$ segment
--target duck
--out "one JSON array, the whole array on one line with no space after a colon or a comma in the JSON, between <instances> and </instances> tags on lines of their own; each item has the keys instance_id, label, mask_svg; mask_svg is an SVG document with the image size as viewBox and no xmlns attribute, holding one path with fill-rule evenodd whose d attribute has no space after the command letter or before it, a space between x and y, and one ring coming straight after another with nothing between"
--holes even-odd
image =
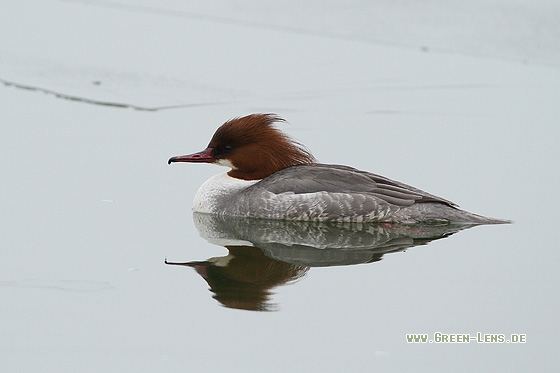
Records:
<instances>
[{"instance_id":1,"label":"duck","mask_svg":"<svg viewBox=\"0 0 560 373\"><path fill-rule=\"evenodd\" d=\"M194 196L193 207L194 212L202 213L263 219L328 222L406 224L460 223L471 224L510 224L509 220L490 218L463 210L455 203L406 184L383 176L344 165L319 163L305 146L280 130L277 125L286 121L279 116L271 113L256 113L230 119L217 129L205 149L196 153L171 157L167 162L208 163L228 167L230 171L213 176L202 184Z\"/></svg>"}]
</instances>

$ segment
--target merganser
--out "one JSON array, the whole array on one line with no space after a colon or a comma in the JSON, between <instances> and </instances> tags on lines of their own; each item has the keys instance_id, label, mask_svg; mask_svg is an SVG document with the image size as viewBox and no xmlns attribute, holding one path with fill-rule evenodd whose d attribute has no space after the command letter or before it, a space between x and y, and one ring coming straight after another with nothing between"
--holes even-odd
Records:
<instances>
[{"instance_id":1,"label":"merganser","mask_svg":"<svg viewBox=\"0 0 560 373\"><path fill-rule=\"evenodd\" d=\"M175 162L210 163L232 168L229 172L214 176L201 185L195 196L193 206L194 212L269 219L308 221L374 222L408 224L442 222L447 223L494 224L509 223L509 221L484 217L459 209L455 203L400 182L365 171L342 165L320 164L305 147L276 128L275 124L285 120L274 114L252 114L228 120L217 129L205 150L189 155L176 156L169 159L168 164Z\"/></svg>"}]
</instances>

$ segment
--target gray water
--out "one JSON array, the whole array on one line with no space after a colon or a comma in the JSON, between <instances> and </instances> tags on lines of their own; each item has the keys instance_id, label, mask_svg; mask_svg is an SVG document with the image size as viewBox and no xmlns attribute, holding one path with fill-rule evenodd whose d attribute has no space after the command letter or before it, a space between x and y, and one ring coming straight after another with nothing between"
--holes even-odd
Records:
<instances>
[{"instance_id":1,"label":"gray water","mask_svg":"<svg viewBox=\"0 0 560 373\"><path fill-rule=\"evenodd\" d=\"M4 371L343 371L553 371L558 369L558 239L554 229L557 215L560 74L557 67L519 60L436 52L289 31L174 16L64 2L35 5L12 2L3 32L0 79L1 181L0 360ZM260 225L242 221L225 228L227 238L239 240L237 247L223 247L224 231L191 213L191 202L200 183L224 170L212 165L186 164L167 166L168 157L202 150L223 120L253 112L275 112L289 121L279 127L308 146L320 162L345 164L393 178L454 201L470 212L515 221L511 225L481 226L450 232L405 232ZM470 343L437 343L440 333L474 336ZM33 9L58 15L60 22L52 28ZM432 343L407 343L406 334L427 334ZM485 335L502 335L510 343L480 343ZM525 336L525 343L513 343L512 334ZM209 270L223 271L208 283Z\"/></svg>"}]
</instances>

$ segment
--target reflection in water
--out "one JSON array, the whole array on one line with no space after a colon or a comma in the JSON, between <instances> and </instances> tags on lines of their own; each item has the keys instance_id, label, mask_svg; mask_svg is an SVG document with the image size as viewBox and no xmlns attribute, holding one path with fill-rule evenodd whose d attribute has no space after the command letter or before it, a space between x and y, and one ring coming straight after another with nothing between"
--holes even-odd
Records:
<instances>
[{"instance_id":1,"label":"reflection in water","mask_svg":"<svg viewBox=\"0 0 560 373\"><path fill-rule=\"evenodd\" d=\"M274 309L273 305L268 303L271 288L296 280L305 275L309 268L301 266L282 262L266 257L262 251L250 246L225 246L229 251L229 255L225 257L215 258L200 262L176 263L165 262L169 264L177 264L192 267L205 279L214 295L215 299L225 306L231 308L250 310L267 311Z\"/></svg>"},{"instance_id":2,"label":"reflection in water","mask_svg":"<svg viewBox=\"0 0 560 373\"><path fill-rule=\"evenodd\" d=\"M249 310L268 311L277 308L268 301L272 289L280 285L295 281L304 276L311 267L342 266L380 261L384 254L403 250L449 236L461 230L475 226L471 224L426 224L414 225L302 222L243 218L194 213L193 218L200 235L208 241L227 248L229 255L200 262L175 263L165 261L171 265L182 265L194 268L207 282L216 299L226 307Z\"/></svg>"}]
</instances>

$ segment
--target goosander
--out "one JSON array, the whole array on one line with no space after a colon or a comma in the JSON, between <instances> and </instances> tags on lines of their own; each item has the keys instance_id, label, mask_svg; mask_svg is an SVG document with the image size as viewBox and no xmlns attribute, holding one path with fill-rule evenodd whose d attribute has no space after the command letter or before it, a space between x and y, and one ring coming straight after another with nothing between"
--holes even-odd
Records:
<instances>
[{"instance_id":1,"label":"goosander","mask_svg":"<svg viewBox=\"0 0 560 373\"><path fill-rule=\"evenodd\" d=\"M175 162L210 163L230 167L229 172L212 177L202 184L195 196L193 206L195 212L223 215L270 219L310 221L371 222L408 224L442 222L447 223L494 224L509 223L509 221L484 217L459 209L455 203L394 180L347 166L318 163L308 149L276 128L275 124L285 120L274 114L253 114L228 120L216 130L206 149L194 154L171 157L167 164Z\"/></svg>"}]
</instances>

